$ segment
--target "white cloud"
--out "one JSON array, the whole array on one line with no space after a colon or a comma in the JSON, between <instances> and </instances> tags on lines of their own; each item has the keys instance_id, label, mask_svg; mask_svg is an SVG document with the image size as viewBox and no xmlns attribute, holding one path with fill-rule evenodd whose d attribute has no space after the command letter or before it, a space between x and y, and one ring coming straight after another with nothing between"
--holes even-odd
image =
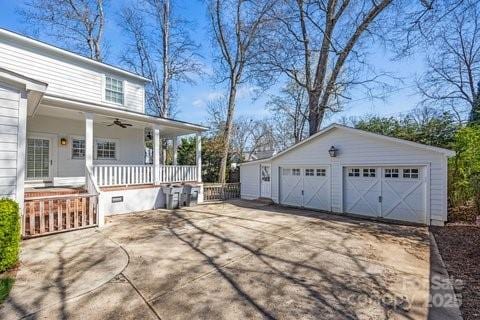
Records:
<instances>
[{"instance_id":1,"label":"white cloud","mask_svg":"<svg viewBox=\"0 0 480 320\"><path fill-rule=\"evenodd\" d=\"M203 108L207 106L209 102L213 101L220 98L224 96L223 92L219 91L208 91L206 92L200 93L192 102L192 106L200 108Z\"/></svg>"}]
</instances>

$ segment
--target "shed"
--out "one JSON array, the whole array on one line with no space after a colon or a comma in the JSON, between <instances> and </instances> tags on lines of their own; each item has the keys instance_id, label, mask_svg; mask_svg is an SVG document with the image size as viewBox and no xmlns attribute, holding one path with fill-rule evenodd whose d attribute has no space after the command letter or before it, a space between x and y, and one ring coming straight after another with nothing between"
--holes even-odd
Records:
<instances>
[{"instance_id":1,"label":"shed","mask_svg":"<svg viewBox=\"0 0 480 320\"><path fill-rule=\"evenodd\" d=\"M249 199L268 198L277 204L340 213L430 225L443 225L447 218L447 174L448 158L455 155L454 151L376 134L336 124L332 124L314 135L267 159L248 162L240 164L241 199Z\"/></svg>"}]
</instances>

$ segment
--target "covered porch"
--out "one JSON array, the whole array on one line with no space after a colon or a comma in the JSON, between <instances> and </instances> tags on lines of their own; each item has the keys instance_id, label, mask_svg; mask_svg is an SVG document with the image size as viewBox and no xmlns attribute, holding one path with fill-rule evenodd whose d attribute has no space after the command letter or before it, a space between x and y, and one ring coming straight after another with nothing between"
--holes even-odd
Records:
<instances>
[{"instance_id":1,"label":"covered porch","mask_svg":"<svg viewBox=\"0 0 480 320\"><path fill-rule=\"evenodd\" d=\"M130 111L112 108L103 108L93 105L45 97L41 104L28 115L27 122L27 135L25 188L27 192L33 189L48 187L79 187L84 186L87 190L89 178L98 188L115 186L156 185L164 183L201 182L201 141L200 134L205 128L188 123L153 117ZM196 163L189 165L178 165L177 150L180 136L196 134ZM162 152L162 146L166 141L171 141L173 155L170 165L166 164L166 152Z\"/></svg>"},{"instance_id":2,"label":"covered porch","mask_svg":"<svg viewBox=\"0 0 480 320\"><path fill-rule=\"evenodd\" d=\"M201 134L206 128L194 124L155 117L122 109L45 96L40 104L34 109L28 110L26 129L24 200L23 229L27 237L93 226L103 226L105 215L139 211L162 207L165 201L161 188L165 184L201 184ZM194 164L179 166L177 154L180 136L196 135L196 155ZM166 152L162 152L162 145L168 140L172 147L171 163L166 164Z\"/></svg>"}]
</instances>

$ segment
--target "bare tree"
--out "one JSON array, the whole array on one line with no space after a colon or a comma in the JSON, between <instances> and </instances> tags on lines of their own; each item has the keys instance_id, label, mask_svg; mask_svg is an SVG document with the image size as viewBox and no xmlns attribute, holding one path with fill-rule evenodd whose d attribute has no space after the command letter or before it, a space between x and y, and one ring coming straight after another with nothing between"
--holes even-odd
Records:
<instances>
[{"instance_id":1,"label":"bare tree","mask_svg":"<svg viewBox=\"0 0 480 320\"><path fill-rule=\"evenodd\" d=\"M105 25L105 1L101 0L28 0L20 10L21 14L30 27L35 26L40 30L47 35L55 38L61 45L98 61L103 61L103 37Z\"/></svg>"},{"instance_id":2,"label":"bare tree","mask_svg":"<svg viewBox=\"0 0 480 320\"><path fill-rule=\"evenodd\" d=\"M228 82L228 92L226 122L222 136L224 148L221 163L219 170L219 182L225 182L227 162L236 103L237 92L240 85L250 80L252 64L255 60L256 49L264 24L268 22L267 15L274 2L273 0L208 0L208 13L215 44L218 50L218 54L216 60L219 64L221 68L220 82Z\"/></svg>"},{"instance_id":3,"label":"bare tree","mask_svg":"<svg viewBox=\"0 0 480 320\"><path fill-rule=\"evenodd\" d=\"M442 22L437 24L436 30L428 35L429 39L429 53L427 57L427 72L417 81L419 90L423 94L425 103L444 108L451 108L456 112L462 114L464 120L470 113L470 121L480 117L480 108L478 100L480 96L479 86L480 76L480 3L476 1L465 1L449 13Z\"/></svg>"},{"instance_id":4,"label":"bare tree","mask_svg":"<svg viewBox=\"0 0 480 320\"><path fill-rule=\"evenodd\" d=\"M384 75L383 73L375 73L366 63L366 49L371 43L366 40L373 40L376 35L375 31L382 27L383 23L388 16L383 14L392 4L393 0L361 0L357 1L343 0L284 0L271 11L271 16L276 22L270 33L270 37L264 43L264 48L260 56L265 62L265 70L279 72L287 76L308 92L308 112L309 132L310 136L318 131L327 111L339 111L342 99L348 98L348 92L352 87L360 85L366 86L379 82ZM363 74L368 70L368 76Z\"/></svg>"},{"instance_id":5,"label":"bare tree","mask_svg":"<svg viewBox=\"0 0 480 320\"><path fill-rule=\"evenodd\" d=\"M175 14L176 8L171 5L169 0L147 0L137 3L137 8L132 8L131 4L123 9L121 15L121 24L129 39L129 44L122 56L123 63L133 70L152 80L151 84L147 88L147 108L151 113L164 117L173 117L175 113L174 100L176 92L174 87L175 83L185 82L194 83L194 76L201 73L201 65L198 53L198 45L191 39L189 29L189 22Z\"/></svg>"},{"instance_id":6,"label":"bare tree","mask_svg":"<svg viewBox=\"0 0 480 320\"><path fill-rule=\"evenodd\" d=\"M246 116L240 116L233 119L231 137L229 147L229 154L242 161L245 157L249 158L255 153L260 150L273 150L275 143L273 135L273 130L271 122L267 119L256 119ZM226 123L226 116L227 110L225 106L227 102L226 98L220 98L210 102L207 107L209 117L208 122L211 129L210 134L215 137L221 136L224 131Z\"/></svg>"},{"instance_id":7,"label":"bare tree","mask_svg":"<svg viewBox=\"0 0 480 320\"><path fill-rule=\"evenodd\" d=\"M308 112L308 98L307 93L304 87L300 86L294 81L290 81L280 92L280 95L271 96L269 101L267 102L267 106L272 113L272 119L275 123L276 136L277 136L276 142L278 149L283 149L291 145L299 142L305 138L307 134Z\"/></svg>"}]
</instances>

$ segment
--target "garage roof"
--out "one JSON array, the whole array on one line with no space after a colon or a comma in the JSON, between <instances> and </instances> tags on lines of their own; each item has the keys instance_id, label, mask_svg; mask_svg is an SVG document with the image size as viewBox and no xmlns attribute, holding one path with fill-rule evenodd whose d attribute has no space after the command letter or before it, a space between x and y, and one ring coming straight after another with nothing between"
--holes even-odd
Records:
<instances>
[{"instance_id":1,"label":"garage roof","mask_svg":"<svg viewBox=\"0 0 480 320\"><path fill-rule=\"evenodd\" d=\"M265 159L257 160L241 163L240 165L244 164L257 163L268 162L279 157L288 152L290 152L300 146L310 142L311 141L336 128L336 129L345 130L354 134L377 138L385 140L391 142L397 143L438 153L443 154L448 157L454 156L455 152L451 150L418 143L410 141L383 135L362 130L353 128L335 123L333 123L313 135L290 147L269 158Z\"/></svg>"}]
</instances>

